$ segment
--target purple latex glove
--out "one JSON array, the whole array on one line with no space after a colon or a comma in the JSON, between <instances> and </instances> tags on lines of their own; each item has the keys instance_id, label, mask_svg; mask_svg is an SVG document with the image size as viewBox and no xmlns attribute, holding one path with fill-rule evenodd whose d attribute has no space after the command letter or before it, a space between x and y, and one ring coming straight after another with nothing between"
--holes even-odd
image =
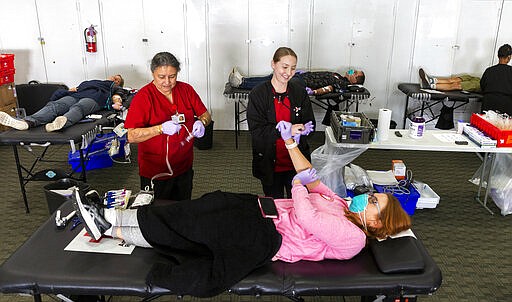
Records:
<instances>
[{"instance_id":1,"label":"purple latex glove","mask_svg":"<svg viewBox=\"0 0 512 302\"><path fill-rule=\"evenodd\" d=\"M305 89L308 95L313 95L314 93L312 89L308 87L305 88Z\"/></svg>"},{"instance_id":2,"label":"purple latex glove","mask_svg":"<svg viewBox=\"0 0 512 302\"><path fill-rule=\"evenodd\" d=\"M163 134L169 135L173 135L177 133L178 133L181 128L181 126L179 123L172 121L167 121L162 124L162 130Z\"/></svg>"},{"instance_id":3,"label":"purple latex glove","mask_svg":"<svg viewBox=\"0 0 512 302\"><path fill-rule=\"evenodd\" d=\"M293 138L296 143L299 144L300 140L300 138L301 134L299 133L295 135L294 134Z\"/></svg>"},{"instance_id":4,"label":"purple latex glove","mask_svg":"<svg viewBox=\"0 0 512 302\"><path fill-rule=\"evenodd\" d=\"M312 122L313 121L310 121L305 124L304 125L304 130L302 130L301 135L307 135L314 131L314 126Z\"/></svg>"},{"instance_id":5,"label":"purple latex glove","mask_svg":"<svg viewBox=\"0 0 512 302\"><path fill-rule=\"evenodd\" d=\"M308 169L307 169L300 172L295 175L292 181L292 186L294 182L294 181L298 179L300 181L302 185L306 185L315 181L318 180L316 169L312 168Z\"/></svg>"},{"instance_id":6,"label":"purple latex glove","mask_svg":"<svg viewBox=\"0 0 512 302\"><path fill-rule=\"evenodd\" d=\"M298 75L303 74L307 72L303 70L296 70L296 74L300 74Z\"/></svg>"},{"instance_id":7,"label":"purple latex glove","mask_svg":"<svg viewBox=\"0 0 512 302\"><path fill-rule=\"evenodd\" d=\"M205 132L205 128L203 123L199 120L198 120L194 122L192 131L192 135L197 138L200 138L204 136Z\"/></svg>"},{"instance_id":8,"label":"purple latex glove","mask_svg":"<svg viewBox=\"0 0 512 302\"><path fill-rule=\"evenodd\" d=\"M289 122L284 121L280 121L277 125L276 128L280 133L283 140L286 140L291 138L292 136L291 132L292 128L292 124Z\"/></svg>"}]
</instances>

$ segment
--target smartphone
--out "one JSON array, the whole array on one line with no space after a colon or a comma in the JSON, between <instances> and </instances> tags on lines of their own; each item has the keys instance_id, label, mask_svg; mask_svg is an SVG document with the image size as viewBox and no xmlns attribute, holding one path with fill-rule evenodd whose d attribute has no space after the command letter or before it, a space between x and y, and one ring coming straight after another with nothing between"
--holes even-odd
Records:
<instances>
[{"instance_id":1,"label":"smartphone","mask_svg":"<svg viewBox=\"0 0 512 302\"><path fill-rule=\"evenodd\" d=\"M263 217L268 218L277 218L279 217L277 209L275 205L274 200L272 197L258 197L258 201Z\"/></svg>"}]
</instances>

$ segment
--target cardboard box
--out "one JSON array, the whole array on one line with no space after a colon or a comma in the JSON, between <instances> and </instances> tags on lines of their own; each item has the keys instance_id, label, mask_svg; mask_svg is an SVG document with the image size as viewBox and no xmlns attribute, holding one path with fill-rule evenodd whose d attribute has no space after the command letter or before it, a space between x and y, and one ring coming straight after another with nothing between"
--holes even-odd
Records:
<instances>
[{"instance_id":1,"label":"cardboard box","mask_svg":"<svg viewBox=\"0 0 512 302\"><path fill-rule=\"evenodd\" d=\"M15 113L16 103L0 107L0 111L1 111L5 112L14 117L15 117ZM3 131L7 130L12 129L11 127L7 127L7 126L0 125L0 131Z\"/></svg>"},{"instance_id":2,"label":"cardboard box","mask_svg":"<svg viewBox=\"0 0 512 302\"><path fill-rule=\"evenodd\" d=\"M13 83L8 83L10 84L5 84L0 86L0 107L1 107L9 105L16 104L16 95L15 84Z\"/></svg>"}]
</instances>

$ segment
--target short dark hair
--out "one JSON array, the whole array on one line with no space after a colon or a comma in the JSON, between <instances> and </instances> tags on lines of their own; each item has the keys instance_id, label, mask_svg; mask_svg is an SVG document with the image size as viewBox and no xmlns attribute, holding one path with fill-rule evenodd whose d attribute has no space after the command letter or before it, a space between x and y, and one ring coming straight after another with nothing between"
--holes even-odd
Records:
<instances>
[{"instance_id":1,"label":"short dark hair","mask_svg":"<svg viewBox=\"0 0 512 302\"><path fill-rule=\"evenodd\" d=\"M500 58L504 58L508 56L512 55L512 48L509 44L505 44L501 46L498 51L498 57Z\"/></svg>"},{"instance_id":2,"label":"short dark hair","mask_svg":"<svg viewBox=\"0 0 512 302\"><path fill-rule=\"evenodd\" d=\"M174 55L168 52L158 52L152 59L150 68L152 73L153 72L159 67L164 66L171 66L177 69L178 73L180 70L180 63Z\"/></svg>"},{"instance_id":3,"label":"short dark hair","mask_svg":"<svg viewBox=\"0 0 512 302\"><path fill-rule=\"evenodd\" d=\"M362 75L361 73L361 75L356 77L357 84L363 85L365 80L365 75L363 71L361 70Z\"/></svg>"}]
</instances>

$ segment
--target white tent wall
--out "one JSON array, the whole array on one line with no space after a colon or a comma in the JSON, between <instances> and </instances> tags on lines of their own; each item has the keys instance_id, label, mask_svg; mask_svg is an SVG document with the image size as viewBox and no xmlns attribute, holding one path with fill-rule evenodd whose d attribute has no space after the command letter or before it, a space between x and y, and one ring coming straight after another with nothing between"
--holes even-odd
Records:
<instances>
[{"instance_id":1,"label":"white tent wall","mask_svg":"<svg viewBox=\"0 0 512 302\"><path fill-rule=\"evenodd\" d=\"M33 79L43 82L60 82L73 87L85 79L104 78L115 73L122 73L128 87L139 88L152 80L149 65L152 56L159 51L169 51L176 55L182 64L179 79L192 84L212 113L216 129L234 130L234 104L222 95L230 70L235 66L245 75L266 75L271 72L270 63L274 50L280 46L290 46L298 53L300 69L343 71L349 68L363 69L366 74L366 86L372 94L372 101L361 105L359 109L371 117L377 117L379 107L393 110L393 118L401 127L406 97L396 88L399 82L418 82L417 68L423 67L430 73L441 76L464 73L480 76L485 68L497 62L496 53L499 46L509 41L512 32L511 19L503 17L512 15L512 0L396 0L392 1L372 0L174 0L95 0L20 0L14 1L0 0L0 53L15 53L16 83L25 83ZM90 53L85 50L84 29L92 24L98 32L98 52ZM322 119L323 111L315 106L318 121Z\"/></svg>"}]
</instances>

